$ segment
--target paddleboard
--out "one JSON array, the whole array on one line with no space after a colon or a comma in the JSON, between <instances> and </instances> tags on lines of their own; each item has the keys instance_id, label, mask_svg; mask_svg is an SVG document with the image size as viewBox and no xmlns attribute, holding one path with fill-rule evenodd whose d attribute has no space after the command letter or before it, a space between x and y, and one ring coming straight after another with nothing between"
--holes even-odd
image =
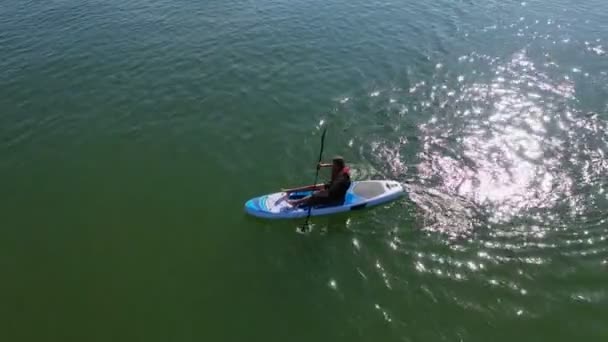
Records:
<instances>
[{"instance_id":1,"label":"paddleboard","mask_svg":"<svg viewBox=\"0 0 608 342\"><path fill-rule=\"evenodd\" d=\"M342 205L324 206L313 207L310 211L310 216L316 216L327 215L350 211L363 209L390 202L397 199L406 194L404 187L399 182L390 180L367 180L365 181L353 181L346 195L345 201ZM288 219L303 218L308 215L308 208L294 207L288 205L287 200L301 198L310 194L310 192L299 192L288 194L284 192L278 192L250 199L245 204L245 211L249 214L257 217L271 219Z\"/></svg>"}]
</instances>

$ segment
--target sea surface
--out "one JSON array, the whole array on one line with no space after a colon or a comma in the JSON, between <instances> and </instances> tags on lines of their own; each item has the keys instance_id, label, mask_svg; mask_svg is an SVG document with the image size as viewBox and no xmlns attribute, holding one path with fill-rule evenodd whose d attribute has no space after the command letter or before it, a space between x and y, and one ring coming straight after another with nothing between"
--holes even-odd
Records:
<instances>
[{"instance_id":1,"label":"sea surface","mask_svg":"<svg viewBox=\"0 0 608 342\"><path fill-rule=\"evenodd\" d=\"M480 341L608 341L608 2L604 0L417 0L48 0L0 0L0 342L100 341ZM266 221L247 216L242 208L248 198L313 181L323 128L328 129L323 156L344 155L356 179L394 179L404 183L409 196L386 206L351 214L312 219L309 233L297 232L303 221Z\"/></svg>"}]
</instances>

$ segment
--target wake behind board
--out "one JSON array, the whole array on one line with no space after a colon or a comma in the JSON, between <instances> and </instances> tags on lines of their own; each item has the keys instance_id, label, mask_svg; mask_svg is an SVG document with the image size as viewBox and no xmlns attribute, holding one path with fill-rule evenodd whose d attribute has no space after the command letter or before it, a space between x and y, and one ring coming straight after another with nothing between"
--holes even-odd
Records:
<instances>
[{"instance_id":1,"label":"wake behind board","mask_svg":"<svg viewBox=\"0 0 608 342\"><path fill-rule=\"evenodd\" d=\"M353 181L346 195L345 201L342 205L324 206L319 206L313 207L310 211L310 216L316 216L333 214L372 207L398 199L406 193L402 185L398 182L390 180L371 180L367 181ZM289 194L281 192L264 195L248 200L245 204L245 211L249 214L258 217L272 219L285 219L302 218L308 216L308 208L294 208L287 203L287 199L301 198L311 193L309 192L301 192Z\"/></svg>"}]
</instances>

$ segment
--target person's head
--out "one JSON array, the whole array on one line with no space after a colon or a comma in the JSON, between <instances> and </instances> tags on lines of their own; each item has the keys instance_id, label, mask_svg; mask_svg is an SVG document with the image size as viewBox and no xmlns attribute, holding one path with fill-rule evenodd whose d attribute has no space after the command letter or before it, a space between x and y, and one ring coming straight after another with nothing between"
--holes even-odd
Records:
<instances>
[{"instance_id":1,"label":"person's head","mask_svg":"<svg viewBox=\"0 0 608 342\"><path fill-rule=\"evenodd\" d=\"M340 156L335 156L332 160L332 173L335 174L336 174L343 170L345 166L345 162L343 158Z\"/></svg>"}]
</instances>

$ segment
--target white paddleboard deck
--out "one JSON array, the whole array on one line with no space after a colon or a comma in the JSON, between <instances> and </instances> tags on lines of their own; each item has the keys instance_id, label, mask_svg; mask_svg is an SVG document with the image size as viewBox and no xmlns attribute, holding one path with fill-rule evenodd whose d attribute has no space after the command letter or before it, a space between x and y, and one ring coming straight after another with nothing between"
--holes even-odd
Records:
<instances>
[{"instance_id":1,"label":"white paddleboard deck","mask_svg":"<svg viewBox=\"0 0 608 342\"><path fill-rule=\"evenodd\" d=\"M369 180L367 181L353 181L347 193L344 204L340 205L313 207L310 211L310 216L315 216L326 215L362 209L375 206L395 200L406 194L405 190L400 182L389 180ZM307 216L309 209L298 207L294 208L287 203L288 198L301 197L310 194L310 192L301 192L287 195L284 191L265 195L251 199L245 203L245 211L251 215L262 218L277 219L301 218Z\"/></svg>"}]
</instances>

